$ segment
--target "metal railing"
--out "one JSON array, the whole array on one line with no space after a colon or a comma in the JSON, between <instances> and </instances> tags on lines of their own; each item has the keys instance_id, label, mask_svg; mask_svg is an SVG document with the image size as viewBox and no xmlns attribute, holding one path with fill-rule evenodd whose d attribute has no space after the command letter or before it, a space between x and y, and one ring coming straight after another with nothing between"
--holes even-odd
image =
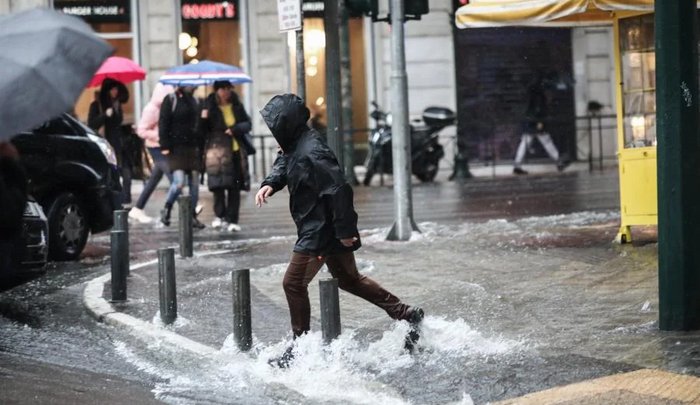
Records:
<instances>
[{"instance_id":1,"label":"metal railing","mask_svg":"<svg viewBox=\"0 0 700 405\"><path fill-rule=\"evenodd\" d=\"M617 139L617 119L616 115L588 114L590 115L580 116L576 117L576 154L578 159L585 159L588 161L589 171L593 171L595 167L595 161L597 160L599 170L603 170L605 160L609 160L616 161ZM586 144L586 148L581 147ZM609 153L605 152L607 148Z\"/></svg>"},{"instance_id":2,"label":"metal railing","mask_svg":"<svg viewBox=\"0 0 700 405\"><path fill-rule=\"evenodd\" d=\"M575 117L575 140L574 160L583 161L588 161L589 171L604 169L606 161L611 162L617 162L617 125L616 114L590 114ZM254 142L257 152L253 157L252 174L257 180L265 177L271 168L278 151L277 142L271 134L258 134L253 136ZM440 133L439 138L445 152L445 157L440 161L441 169L454 169L454 156L458 153L457 142L457 136L453 133ZM503 160L499 158L496 145L484 140L491 151L487 160L476 160L472 163L480 163L494 166L506 162L512 162L512 158ZM362 132L369 134L373 128L354 128L349 131L353 133ZM356 166L364 163L357 161ZM475 146L468 142L473 147Z\"/></svg>"}]
</instances>

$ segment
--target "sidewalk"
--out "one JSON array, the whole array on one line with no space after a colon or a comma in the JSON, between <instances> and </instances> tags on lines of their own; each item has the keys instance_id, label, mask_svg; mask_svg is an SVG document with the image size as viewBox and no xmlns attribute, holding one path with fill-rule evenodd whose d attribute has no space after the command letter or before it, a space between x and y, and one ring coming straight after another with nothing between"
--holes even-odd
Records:
<instances>
[{"instance_id":1,"label":"sidewalk","mask_svg":"<svg viewBox=\"0 0 700 405\"><path fill-rule=\"evenodd\" d=\"M199 243L196 258L176 260L179 319L173 326L163 326L159 320L157 264L153 261L133 267L128 283L128 303L110 306L108 276L96 280L86 288L85 304L98 318L133 331L135 337L152 340L155 347L173 346L195 355L194 363L209 364L213 357L225 376L190 376L186 370L168 386L159 388L163 399L177 398L185 390L204 389L208 384L236 399L237 386L256 393L259 403L351 403L478 404L501 401L510 404L700 404L700 332L660 332L657 327L657 255L654 231L644 232L635 245L611 245L620 220L616 209L508 219L426 222L418 224L422 231L407 242L385 242L388 227L361 230L364 247L356 253L359 269L410 304L421 305L426 312L420 353L410 356L400 349L407 325L390 320L381 310L341 291L340 300L343 335L328 350L321 350L318 280L330 276L322 271L310 285L313 333L299 340L298 362L288 371L267 370L266 360L282 351L289 336L289 319L281 282L295 237L287 236L208 241ZM250 354L239 353L232 343L231 269L250 268L254 348ZM285 201L275 201L271 209L284 209ZM357 398L374 394L372 401ZM281 394L275 387L280 384L286 387ZM441 189L458 186L443 184Z\"/></svg>"}]
</instances>

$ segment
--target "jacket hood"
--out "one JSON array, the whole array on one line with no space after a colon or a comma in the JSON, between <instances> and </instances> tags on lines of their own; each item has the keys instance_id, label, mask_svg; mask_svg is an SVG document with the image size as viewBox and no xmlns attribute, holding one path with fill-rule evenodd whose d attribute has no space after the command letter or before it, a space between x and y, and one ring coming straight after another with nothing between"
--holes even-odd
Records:
<instances>
[{"instance_id":1,"label":"jacket hood","mask_svg":"<svg viewBox=\"0 0 700 405\"><path fill-rule=\"evenodd\" d=\"M159 82L155 86L153 90L151 98L149 103L154 105L158 110L162 104L164 98L169 94L174 92L174 87L170 85L165 85Z\"/></svg>"},{"instance_id":2,"label":"jacket hood","mask_svg":"<svg viewBox=\"0 0 700 405\"><path fill-rule=\"evenodd\" d=\"M119 88L117 98L119 102L123 104L128 102L129 98L129 92L125 84L117 80L109 78L105 78L101 85L99 98L103 108L107 108L111 105L111 101L109 93L112 88L116 87Z\"/></svg>"},{"instance_id":3,"label":"jacket hood","mask_svg":"<svg viewBox=\"0 0 700 405\"><path fill-rule=\"evenodd\" d=\"M275 96L270 100L260 112L266 124L284 152L289 152L293 150L298 140L305 131L309 129L307 124L310 114L303 100L294 94L285 94Z\"/></svg>"}]
</instances>

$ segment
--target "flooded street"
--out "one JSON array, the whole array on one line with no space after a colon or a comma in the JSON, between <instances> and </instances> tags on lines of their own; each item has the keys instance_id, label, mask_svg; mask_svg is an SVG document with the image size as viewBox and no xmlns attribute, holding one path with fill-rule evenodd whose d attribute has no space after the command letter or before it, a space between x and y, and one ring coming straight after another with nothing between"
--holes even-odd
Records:
<instances>
[{"instance_id":1,"label":"flooded street","mask_svg":"<svg viewBox=\"0 0 700 405\"><path fill-rule=\"evenodd\" d=\"M207 403L236 404L485 404L565 384L645 368L659 368L683 374L700 375L698 333L661 333L657 328L656 253L655 235L647 229L636 230L636 245L611 245L619 223L612 177L577 174L540 178L422 186L416 188L416 217L421 233L415 233L410 242L388 242L391 188L358 188L356 198L364 247L356 253L359 269L410 304L422 306L426 312L416 353L409 354L402 348L409 324L390 320L383 311L347 293L340 292L342 335L329 346L321 344L318 280L330 276L324 269L310 285L312 332L296 340L295 359L288 370L271 367L267 360L280 355L290 342L289 315L281 283L294 239L283 194L261 212L244 202L241 234L226 234L208 228L195 234L195 258L176 260L179 317L173 326L163 326L159 318L157 265L154 248L177 245L176 229L134 224L131 230L131 265L127 303L114 306L115 313L132 320L126 328L98 322L85 309L85 284L110 271L106 255L109 238L104 234L92 236L88 249L95 254L77 263L52 264L45 275L0 293L0 354L8 360L0 386L18 397L34 388L12 384L12 377L31 375L49 385L48 392L65 393L57 403L73 403L80 398L96 398L98 386L109 386L110 396L100 398L102 403L162 401L173 404ZM253 342L252 351L242 354L233 343L231 269L250 268ZM80 377L43 378L62 367ZM98 290L98 299L109 298L109 282ZM178 341L164 335L173 332L185 339ZM551 204L553 193L564 203ZM77 392L82 385L88 394Z\"/></svg>"}]
</instances>

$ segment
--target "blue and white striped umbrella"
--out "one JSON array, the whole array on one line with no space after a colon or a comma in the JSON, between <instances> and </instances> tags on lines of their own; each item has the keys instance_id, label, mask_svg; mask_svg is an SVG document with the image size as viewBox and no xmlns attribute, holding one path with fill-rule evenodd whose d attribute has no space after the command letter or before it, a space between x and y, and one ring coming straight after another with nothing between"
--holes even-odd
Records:
<instances>
[{"instance_id":1,"label":"blue and white striped umbrella","mask_svg":"<svg viewBox=\"0 0 700 405\"><path fill-rule=\"evenodd\" d=\"M196 86L210 84L216 81L228 81L234 84L249 83L253 80L238 67L208 60L203 60L197 63L186 64L168 69L165 74L160 77L159 82L166 84L177 86Z\"/></svg>"}]
</instances>

